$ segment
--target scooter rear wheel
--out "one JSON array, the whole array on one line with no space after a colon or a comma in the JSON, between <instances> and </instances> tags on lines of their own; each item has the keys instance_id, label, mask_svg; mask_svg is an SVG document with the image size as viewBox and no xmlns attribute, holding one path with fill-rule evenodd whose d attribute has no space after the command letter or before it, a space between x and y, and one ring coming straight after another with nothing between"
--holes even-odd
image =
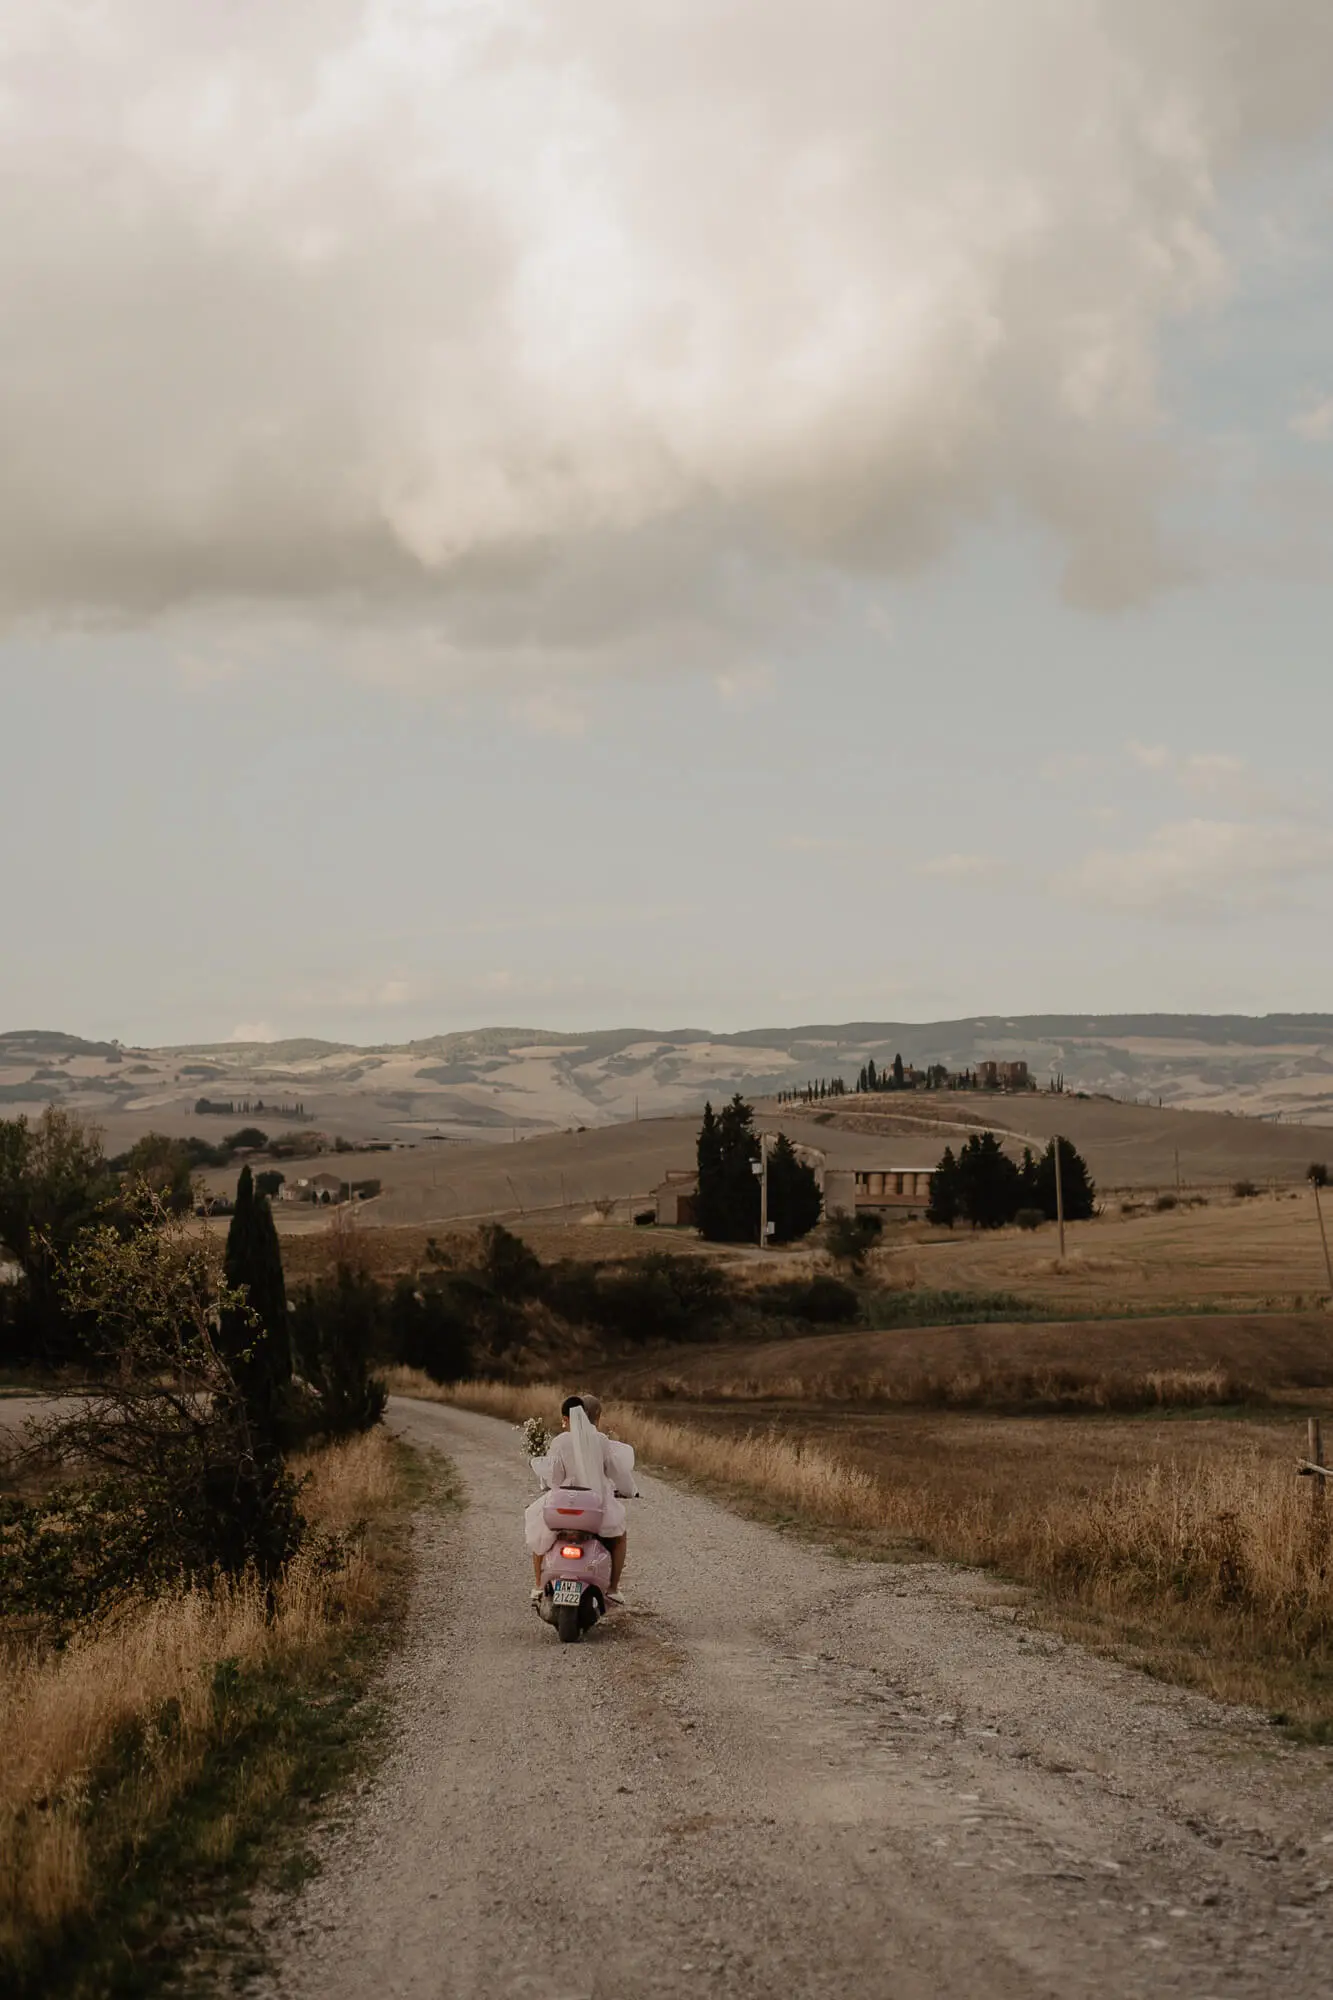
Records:
<instances>
[{"instance_id":1,"label":"scooter rear wheel","mask_svg":"<svg viewBox=\"0 0 1333 2000\"><path fill-rule=\"evenodd\" d=\"M581 1624L578 1606L559 1606L556 1613L556 1626L560 1641L567 1644L578 1640L581 1634Z\"/></svg>"}]
</instances>

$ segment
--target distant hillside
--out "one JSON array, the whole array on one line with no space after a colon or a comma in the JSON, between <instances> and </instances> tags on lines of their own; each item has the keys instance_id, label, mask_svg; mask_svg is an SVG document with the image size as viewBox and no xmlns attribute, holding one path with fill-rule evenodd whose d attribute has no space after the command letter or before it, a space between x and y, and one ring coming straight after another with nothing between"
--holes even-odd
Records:
<instances>
[{"instance_id":1,"label":"distant hillside","mask_svg":"<svg viewBox=\"0 0 1333 2000\"><path fill-rule=\"evenodd\" d=\"M55 1101L82 1110L119 1138L149 1128L218 1131L215 1118L194 1112L195 1101L300 1101L319 1126L351 1136L479 1138L509 1127L521 1132L609 1124L625 1118L687 1112L739 1089L756 1098L819 1076L853 1079L868 1059L969 1068L985 1057L1025 1058L1040 1083L1060 1072L1071 1090L1333 1125L1333 1014L1236 1015L983 1015L934 1023L866 1022L758 1028L728 1035L695 1028L563 1032L531 1027L495 1027L367 1048L299 1037L269 1044L205 1043L158 1049L124 1047L41 1029L0 1034L0 1106L5 1114Z\"/></svg>"}]
</instances>

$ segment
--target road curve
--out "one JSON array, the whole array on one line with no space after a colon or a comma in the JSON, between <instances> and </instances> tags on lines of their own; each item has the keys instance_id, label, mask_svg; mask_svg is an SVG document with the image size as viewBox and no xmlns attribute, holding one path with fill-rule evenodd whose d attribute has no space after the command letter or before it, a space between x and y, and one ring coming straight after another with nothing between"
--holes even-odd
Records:
<instances>
[{"instance_id":1,"label":"road curve","mask_svg":"<svg viewBox=\"0 0 1333 2000\"><path fill-rule=\"evenodd\" d=\"M420 1570L405 1647L388 1675L396 1729L387 1762L321 1837L320 1873L259 1915L272 1969L250 1991L287 2000L509 2000L658 2000L658 1996L868 1996L872 2000L1098 1995L1313 1996L1327 1989L1333 1801L1328 1754L1290 1749L1261 1724L1024 1629L1009 1594L964 1571L843 1561L652 1478L631 1514L630 1607L580 1645L563 1648L530 1609L518 1514L532 1487L512 1429L483 1417L395 1398L389 1418L413 1442L446 1451L461 1473L467 1504L456 1516L423 1511L416 1526Z\"/></svg>"}]
</instances>

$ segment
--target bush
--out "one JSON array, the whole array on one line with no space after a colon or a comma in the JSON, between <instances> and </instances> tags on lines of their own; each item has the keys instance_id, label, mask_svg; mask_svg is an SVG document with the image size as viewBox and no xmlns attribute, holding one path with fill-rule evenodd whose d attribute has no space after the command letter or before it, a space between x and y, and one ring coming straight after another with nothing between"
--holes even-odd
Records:
<instances>
[{"instance_id":1,"label":"bush","mask_svg":"<svg viewBox=\"0 0 1333 2000\"><path fill-rule=\"evenodd\" d=\"M1241 1179L1234 1182L1232 1191L1234 1196L1239 1199L1247 1199L1256 1197L1260 1191L1253 1181L1246 1179Z\"/></svg>"},{"instance_id":2,"label":"bush","mask_svg":"<svg viewBox=\"0 0 1333 2000\"><path fill-rule=\"evenodd\" d=\"M258 1127L244 1127L231 1134L225 1136L223 1144L234 1151L263 1151L269 1144L268 1135Z\"/></svg>"},{"instance_id":3,"label":"bush","mask_svg":"<svg viewBox=\"0 0 1333 2000\"><path fill-rule=\"evenodd\" d=\"M146 1208L127 1235L107 1226L88 1233L63 1265L62 1281L71 1309L96 1331L104 1359L115 1364L102 1387L38 1429L32 1453L47 1469L69 1467L76 1477L33 1505L10 1502L0 1516L0 1602L59 1625L86 1615L129 1588L149 1593L223 1572L236 1576L250 1568L270 1581L300 1545L303 1529L294 1483L252 1420L250 1408L213 1332L223 1315L237 1319L248 1311L243 1296L219 1280L215 1242L192 1234L160 1204Z\"/></svg>"},{"instance_id":4,"label":"bush","mask_svg":"<svg viewBox=\"0 0 1333 2000\"><path fill-rule=\"evenodd\" d=\"M1157 1195L1153 1204L1154 1210L1159 1213L1165 1213L1175 1210L1178 1206L1178 1197L1170 1192Z\"/></svg>"},{"instance_id":5,"label":"bush","mask_svg":"<svg viewBox=\"0 0 1333 2000\"><path fill-rule=\"evenodd\" d=\"M303 1288L292 1316L292 1335L302 1374L320 1398L318 1429L332 1438L370 1429L381 1418L387 1397L384 1383L370 1372L379 1343L384 1314L384 1293L371 1277L340 1262L333 1277Z\"/></svg>"},{"instance_id":6,"label":"bush","mask_svg":"<svg viewBox=\"0 0 1333 2000\"><path fill-rule=\"evenodd\" d=\"M628 1341L706 1339L731 1305L731 1290L722 1272L702 1259L657 1252L630 1263L606 1269L571 1263L556 1269L547 1287L548 1302L568 1320L589 1325Z\"/></svg>"},{"instance_id":7,"label":"bush","mask_svg":"<svg viewBox=\"0 0 1333 2000\"><path fill-rule=\"evenodd\" d=\"M1327 1165L1322 1162L1314 1162L1307 1168L1306 1179L1317 1188L1327 1187L1329 1178Z\"/></svg>"},{"instance_id":8,"label":"bush","mask_svg":"<svg viewBox=\"0 0 1333 2000\"><path fill-rule=\"evenodd\" d=\"M406 1366L423 1370L432 1380L443 1384L465 1379L474 1371L472 1328L444 1285L427 1283L420 1288L409 1278L401 1278L395 1287L388 1308L389 1343L393 1359Z\"/></svg>"},{"instance_id":9,"label":"bush","mask_svg":"<svg viewBox=\"0 0 1333 2000\"><path fill-rule=\"evenodd\" d=\"M1040 1228L1048 1220L1042 1208L1024 1207L1018 1210L1014 1218L1016 1224L1021 1230L1034 1231Z\"/></svg>"},{"instance_id":10,"label":"bush","mask_svg":"<svg viewBox=\"0 0 1333 2000\"><path fill-rule=\"evenodd\" d=\"M257 1193L270 1200L277 1197L281 1188L285 1183L285 1175L279 1170L272 1169L259 1172L254 1178L254 1186Z\"/></svg>"},{"instance_id":11,"label":"bush","mask_svg":"<svg viewBox=\"0 0 1333 2000\"><path fill-rule=\"evenodd\" d=\"M754 1295L760 1310L766 1314L802 1320L815 1324L845 1324L857 1319L860 1309L860 1295L851 1285L827 1273L819 1273L807 1280L795 1279L763 1287Z\"/></svg>"},{"instance_id":12,"label":"bush","mask_svg":"<svg viewBox=\"0 0 1333 2000\"><path fill-rule=\"evenodd\" d=\"M838 1213L828 1220L825 1231L826 1248L836 1261L848 1263L855 1269L861 1269L869 1252L881 1239L883 1228L882 1218L877 1213Z\"/></svg>"}]
</instances>

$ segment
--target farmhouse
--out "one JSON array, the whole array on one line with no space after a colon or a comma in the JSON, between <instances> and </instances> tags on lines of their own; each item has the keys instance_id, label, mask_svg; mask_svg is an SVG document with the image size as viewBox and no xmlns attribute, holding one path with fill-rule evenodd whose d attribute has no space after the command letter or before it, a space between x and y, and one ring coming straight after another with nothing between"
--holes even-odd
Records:
<instances>
[{"instance_id":1,"label":"farmhouse","mask_svg":"<svg viewBox=\"0 0 1333 2000\"><path fill-rule=\"evenodd\" d=\"M310 1177L285 1181L279 1192L279 1200L286 1202L311 1202L322 1205L335 1205L346 1201L349 1196L348 1184L335 1174L324 1172Z\"/></svg>"},{"instance_id":2,"label":"farmhouse","mask_svg":"<svg viewBox=\"0 0 1333 2000\"><path fill-rule=\"evenodd\" d=\"M657 1226L670 1226L693 1227L697 1225L698 1171L681 1169L668 1171L665 1179L653 1191Z\"/></svg>"}]
</instances>

